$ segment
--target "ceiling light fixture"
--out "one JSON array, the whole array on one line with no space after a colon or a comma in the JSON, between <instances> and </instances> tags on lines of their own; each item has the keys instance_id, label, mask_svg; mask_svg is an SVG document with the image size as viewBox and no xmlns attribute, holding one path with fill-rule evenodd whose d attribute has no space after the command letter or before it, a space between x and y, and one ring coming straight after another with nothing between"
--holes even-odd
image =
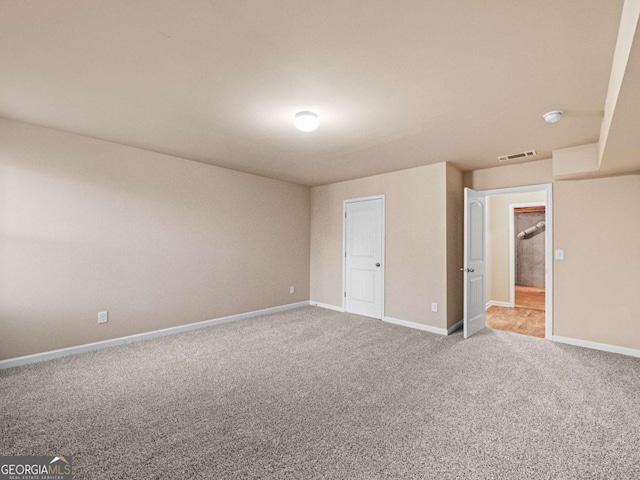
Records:
<instances>
[{"instance_id":1,"label":"ceiling light fixture","mask_svg":"<svg viewBox=\"0 0 640 480\"><path fill-rule=\"evenodd\" d=\"M313 131L318 128L319 124L319 119L317 114L313 112L309 111L301 111L296 113L294 123L296 127L300 130L305 132L309 132Z\"/></svg>"},{"instance_id":2,"label":"ceiling light fixture","mask_svg":"<svg viewBox=\"0 0 640 480\"><path fill-rule=\"evenodd\" d=\"M548 123L554 123L560 120L560 119L564 112L563 110L555 110L545 113L543 116L544 120Z\"/></svg>"}]
</instances>

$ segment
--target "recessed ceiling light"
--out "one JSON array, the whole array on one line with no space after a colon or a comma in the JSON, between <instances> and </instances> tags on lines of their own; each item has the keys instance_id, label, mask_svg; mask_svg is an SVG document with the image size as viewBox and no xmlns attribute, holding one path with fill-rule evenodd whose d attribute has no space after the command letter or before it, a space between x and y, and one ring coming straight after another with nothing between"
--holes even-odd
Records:
<instances>
[{"instance_id":1,"label":"recessed ceiling light","mask_svg":"<svg viewBox=\"0 0 640 480\"><path fill-rule=\"evenodd\" d=\"M564 112L563 110L555 110L545 113L543 116L544 120L548 123L554 123L560 120L560 119Z\"/></svg>"},{"instance_id":2,"label":"recessed ceiling light","mask_svg":"<svg viewBox=\"0 0 640 480\"><path fill-rule=\"evenodd\" d=\"M305 132L309 132L314 130L318 128L319 124L319 119L317 114L313 112L309 111L303 111L296 113L294 123L296 127L300 130Z\"/></svg>"}]
</instances>

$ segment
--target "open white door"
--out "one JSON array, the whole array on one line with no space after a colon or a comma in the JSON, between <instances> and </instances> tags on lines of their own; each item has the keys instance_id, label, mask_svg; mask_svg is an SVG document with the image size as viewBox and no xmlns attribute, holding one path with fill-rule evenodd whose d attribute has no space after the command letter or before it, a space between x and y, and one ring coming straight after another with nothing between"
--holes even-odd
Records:
<instances>
[{"instance_id":1,"label":"open white door","mask_svg":"<svg viewBox=\"0 0 640 480\"><path fill-rule=\"evenodd\" d=\"M384 207L383 198L349 200L345 202L345 311L379 319L383 318L384 246Z\"/></svg>"},{"instance_id":2,"label":"open white door","mask_svg":"<svg viewBox=\"0 0 640 480\"><path fill-rule=\"evenodd\" d=\"M485 308L485 226L486 197L484 193L465 188L464 193L464 202L465 206L464 219L464 297L463 324L464 338L467 338L485 328L486 317Z\"/></svg>"}]
</instances>

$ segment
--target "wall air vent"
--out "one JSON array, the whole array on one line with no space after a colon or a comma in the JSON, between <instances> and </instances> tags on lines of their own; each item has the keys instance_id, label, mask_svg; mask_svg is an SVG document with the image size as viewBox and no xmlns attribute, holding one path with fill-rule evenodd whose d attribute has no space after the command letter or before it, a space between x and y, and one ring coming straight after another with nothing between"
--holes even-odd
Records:
<instances>
[{"instance_id":1,"label":"wall air vent","mask_svg":"<svg viewBox=\"0 0 640 480\"><path fill-rule=\"evenodd\" d=\"M529 157L534 156L537 154L536 150L531 150L529 151L513 154L501 156L498 157L498 161L501 162L512 160L520 159Z\"/></svg>"}]
</instances>

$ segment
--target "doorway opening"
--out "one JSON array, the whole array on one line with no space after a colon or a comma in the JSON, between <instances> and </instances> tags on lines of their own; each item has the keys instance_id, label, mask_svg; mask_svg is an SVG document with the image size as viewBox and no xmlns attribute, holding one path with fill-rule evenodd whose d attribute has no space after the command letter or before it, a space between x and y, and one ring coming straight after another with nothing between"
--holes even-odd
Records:
<instances>
[{"instance_id":1,"label":"doorway opening","mask_svg":"<svg viewBox=\"0 0 640 480\"><path fill-rule=\"evenodd\" d=\"M545 338L546 224L546 205L544 192L529 192L525 193L505 194L488 197L489 218L487 229L489 255L487 300L486 321L488 328L506 331L541 338ZM501 262L505 258L504 245L505 238L508 238L509 262L508 278ZM508 305L505 305L504 288L508 281L509 287Z\"/></svg>"},{"instance_id":2,"label":"doorway opening","mask_svg":"<svg viewBox=\"0 0 640 480\"><path fill-rule=\"evenodd\" d=\"M465 339L485 327L545 338L552 338L552 187L548 184L484 191L465 190L465 263L463 268L465 287L464 305Z\"/></svg>"},{"instance_id":3,"label":"doorway opening","mask_svg":"<svg viewBox=\"0 0 640 480\"><path fill-rule=\"evenodd\" d=\"M492 208L492 215L508 216L509 262L509 301L507 306L499 297L503 294L497 284L505 284L504 271L500 271L499 262L501 243L496 237L506 234L499 228L505 224L505 219L494 219L488 226L489 248L492 253L492 261L499 263L490 265L489 269L492 273L486 312L487 327L541 338L545 338L545 289L546 271L545 267L546 249L546 206L542 192L534 192L525 194L507 194L497 199L499 208ZM524 199L531 200L539 196L541 201L526 203L513 203ZM504 206L509 202L508 211ZM489 199L489 204L497 203Z\"/></svg>"}]
</instances>

